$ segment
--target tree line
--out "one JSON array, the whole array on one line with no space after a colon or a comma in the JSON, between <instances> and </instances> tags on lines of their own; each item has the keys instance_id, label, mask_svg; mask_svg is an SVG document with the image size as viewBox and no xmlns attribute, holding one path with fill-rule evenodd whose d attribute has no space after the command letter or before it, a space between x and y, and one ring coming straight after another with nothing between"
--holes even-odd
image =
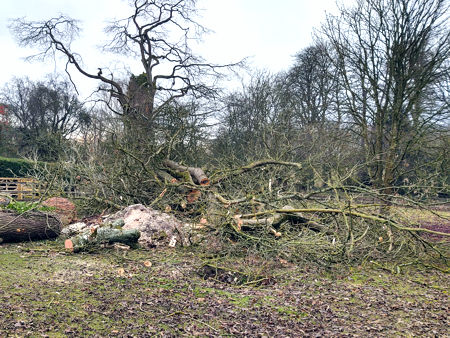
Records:
<instances>
[{"instance_id":1,"label":"tree line","mask_svg":"<svg viewBox=\"0 0 450 338\"><path fill-rule=\"evenodd\" d=\"M20 46L39 47L42 52L32 57L45 60L61 56L66 57L66 72L78 72L99 83L95 105L82 104L77 97L76 86L70 79L54 78L36 82L25 79L15 79L3 88L0 101L7 108L9 123L2 126L0 155L33 156L45 161L73 161L77 176L88 178L109 200L152 203L160 193L157 169L166 158L209 169L237 167L254 160L269 159L303 163L304 169L292 189L306 191L322 188L338 178L350 185L371 187L386 195L397 193L419 196L448 197L449 101L449 65L450 45L448 20L449 4L443 0L356 0L352 6L341 6L338 15L329 15L314 33L314 44L298 52L291 67L287 71L276 74L253 70L251 78L240 90L226 92L217 85L220 79L245 66L245 61L219 65L205 61L190 49L189 41L198 37L207 30L196 19L197 9L195 0L136 0L131 3L131 15L106 27L110 38L103 48L112 53L125 54L141 60L143 73L121 78L99 63L97 72L90 71L76 51L71 50L71 43L79 31L78 22L66 15L37 22L18 19L10 27ZM278 177L278 183L281 187L290 177ZM103 169L96 168L92 163L101 163Z\"/></svg>"}]
</instances>

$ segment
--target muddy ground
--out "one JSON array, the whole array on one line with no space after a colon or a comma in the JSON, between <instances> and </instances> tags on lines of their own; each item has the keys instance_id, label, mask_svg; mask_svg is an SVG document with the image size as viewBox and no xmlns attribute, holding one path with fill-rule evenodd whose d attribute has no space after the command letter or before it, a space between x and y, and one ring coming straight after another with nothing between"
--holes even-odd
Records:
<instances>
[{"instance_id":1,"label":"muddy ground","mask_svg":"<svg viewBox=\"0 0 450 338\"><path fill-rule=\"evenodd\" d=\"M400 274L393 274L379 266L368 263L363 267L336 267L333 271L308 267L297 267L282 260L267 262L255 257L218 259L213 261L215 266L233 266L245 274L203 266L207 258L200 252L182 249L137 250L124 252L107 248L95 253L67 254L62 251L62 242L47 242L20 244L4 244L0 246L0 337L62 337L94 336L99 337L198 336L270 336L285 337L359 336L366 337L420 336L441 337L448 336L449 321L448 274L424 267L405 268Z\"/></svg>"}]
</instances>

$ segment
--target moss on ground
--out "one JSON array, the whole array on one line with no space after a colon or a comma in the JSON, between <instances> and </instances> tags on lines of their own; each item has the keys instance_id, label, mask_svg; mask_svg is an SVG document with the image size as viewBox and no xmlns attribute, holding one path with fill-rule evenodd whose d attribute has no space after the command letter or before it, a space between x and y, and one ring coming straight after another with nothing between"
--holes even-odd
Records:
<instances>
[{"instance_id":1,"label":"moss on ground","mask_svg":"<svg viewBox=\"0 0 450 338\"><path fill-rule=\"evenodd\" d=\"M188 250L134 250L123 253L110 250L80 254L68 254L62 251L63 242L48 241L22 244L3 244L0 249L0 336L47 336L51 337L104 336L137 336L162 334L172 336L266 335L270 336L291 335L372 335L379 336L412 335L445 335L447 327L448 287L448 275L432 270L410 268L397 275L376 267L342 267L332 271L320 271L304 267L284 266L276 262L266 262L265 275L271 283L252 285L231 285L198 273L204 263L199 257L201 253ZM221 266L230 266L235 270L242 266L247 275L261 276L261 260L245 258L221 259Z\"/></svg>"}]
</instances>

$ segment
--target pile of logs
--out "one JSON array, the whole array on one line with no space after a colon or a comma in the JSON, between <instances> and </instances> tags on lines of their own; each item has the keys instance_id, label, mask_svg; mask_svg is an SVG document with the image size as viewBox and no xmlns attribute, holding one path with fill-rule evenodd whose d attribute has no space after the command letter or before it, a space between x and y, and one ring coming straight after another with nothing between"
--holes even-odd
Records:
<instances>
[{"instance_id":1,"label":"pile of logs","mask_svg":"<svg viewBox=\"0 0 450 338\"><path fill-rule=\"evenodd\" d=\"M121 243L131 247L136 246L140 235L139 229L132 229L126 230L118 226L113 224L109 225L104 225L97 228L90 229L77 235L65 240L65 249L72 252L77 252L85 250L92 246L98 246L104 244Z\"/></svg>"}]
</instances>

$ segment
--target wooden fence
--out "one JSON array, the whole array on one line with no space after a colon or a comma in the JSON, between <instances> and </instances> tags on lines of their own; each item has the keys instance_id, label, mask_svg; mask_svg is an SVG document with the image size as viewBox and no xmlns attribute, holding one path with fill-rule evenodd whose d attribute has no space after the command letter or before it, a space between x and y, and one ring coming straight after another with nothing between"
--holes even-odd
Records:
<instances>
[{"instance_id":1,"label":"wooden fence","mask_svg":"<svg viewBox=\"0 0 450 338\"><path fill-rule=\"evenodd\" d=\"M12 197L13 199L21 201L30 201L39 199L43 187L33 178L0 178L0 193L8 195Z\"/></svg>"}]
</instances>

